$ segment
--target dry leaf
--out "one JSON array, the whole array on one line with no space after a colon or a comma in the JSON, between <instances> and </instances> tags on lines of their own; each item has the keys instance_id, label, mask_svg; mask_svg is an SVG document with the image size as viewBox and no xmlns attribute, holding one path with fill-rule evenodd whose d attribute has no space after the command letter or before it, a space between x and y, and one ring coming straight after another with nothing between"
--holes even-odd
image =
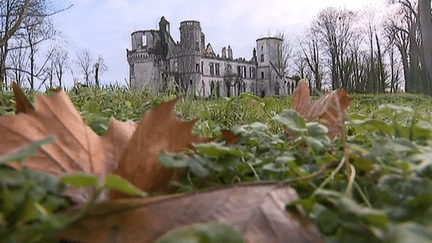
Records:
<instances>
[{"instance_id":1,"label":"dry leaf","mask_svg":"<svg viewBox=\"0 0 432 243\"><path fill-rule=\"evenodd\" d=\"M203 223L224 221L232 223L242 230L248 242L324 242L314 225L306 221L299 220L297 216L285 210L286 204L298 199L295 190L289 187L282 187L272 183L252 183L248 184L240 184L228 187L186 194L182 194L143 199L123 201L112 201L99 204L85 217L59 233L59 237L68 241L88 243L111 242L153 242L169 231L179 227L196 223Z\"/></svg>"},{"instance_id":2,"label":"dry leaf","mask_svg":"<svg viewBox=\"0 0 432 243\"><path fill-rule=\"evenodd\" d=\"M225 141L227 146L234 144L240 141L241 140L241 136L239 136L235 135L232 131L228 130L222 130L222 135Z\"/></svg>"},{"instance_id":3,"label":"dry leaf","mask_svg":"<svg viewBox=\"0 0 432 243\"><path fill-rule=\"evenodd\" d=\"M172 111L175 101L164 103L146 114L138 125L133 122L120 122L112 118L107 134L102 137L93 132L86 124L66 93L57 91L53 96L43 95L37 95L35 99L36 110L31 105L21 91L18 86L14 85L14 91L16 95L17 111L21 112L14 117L6 116L0 116L0 156L12 153L17 149L34 141L53 135L57 135L57 142L43 147L37 155L26 161L25 166L31 169L43 171L56 175L78 172L94 173L103 178L108 174L114 172L118 166L121 172L123 168L134 168L129 173L119 173L143 190L154 188L155 183L159 185L168 185L172 174L166 172L158 163L157 158L162 149L171 152L179 152L183 149L189 147L191 142L197 143L207 141L206 139L190 134L194 122L180 122ZM67 193L75 202L86 202L91 196L92 190L74 190ZM121 160L121 166L118 165Z\"/></svg>"},{"instance_id":4,"label":"dry leaf","mask_svg":"<svg viewBox=\"0 0 432 243\"><path fill-rule=\"evenodd\" d=\"M14 95L16 102L16 114L21 113L29 113L33 111L34 111L34 109L30 102L27 99L20 88L19 87L15 82L12 83L14 94Z\"/></svg>"},{"instance_id":5,"label":"dry leaf","mask_svg":"<svg viewBox=\"0 0 432 243\"><path fill-rule=\"evenodd\" d=\"M115 174L119 175L141 189L147 192L158 192L167 191L169 186L169 181L173 178L174 170L165 168L158 163L158 156L163 150L172 153L178 153L188 148L192 149L192 143L199 143L208 142L213 140L194 135L191 132L193 127L197 120L186 122L180 121L177 115L173 113L173 109L178 99L161 104L147 113L140 122L130 142L123 152L121 159ZM115 192L112 197L117 198L119 195Z\"/></svg>"},{"instance_id":6,"label":"dry leaf","mask_svg":"<svg viewBox=\"0 0 432 243\"><path fill-rule=\"evenodd\" d=\"M330 139L333 139L342 132L346 113L351 103L352 99L345 90L339 89L325 95L312 105L311 98L307 80L303 80L299 82L293 96L293 110L297 111L302 116L308 121L315 119L319 120L329 129L328 135Z\"/></svg>"},{"instance_id":7,"label":"dry leaf","mask_svg":"<svg viewBox=\"0 0 432 243\"><path fill-rule=\"evenodd\" d=\"M38 155L30 158L25 164L27 168L46 172L56 175L78 172L96 173L102 178L115 170L117 161L115 156L120 153L121 147L115 144L126 144L132 134L123 134L124 130L130 132L131 123L121 123L113 119L107 135L103 137L98 136L84 122L80 114L65 92L58 92L51 96L45 95L37 95L35 99L36 109L33 108L21 91L18 86L14 85L14 91L16 95L17 112L21 112L15 116L0 116L0 136L4 139L0 140L0 156L10 153L19 148L27 145L33 141L41 139L51 135L57 135L57 141L40 149ZM83 202L91 197L91 190L67 191L74 201Z\"/></svg>"}]
</instances>

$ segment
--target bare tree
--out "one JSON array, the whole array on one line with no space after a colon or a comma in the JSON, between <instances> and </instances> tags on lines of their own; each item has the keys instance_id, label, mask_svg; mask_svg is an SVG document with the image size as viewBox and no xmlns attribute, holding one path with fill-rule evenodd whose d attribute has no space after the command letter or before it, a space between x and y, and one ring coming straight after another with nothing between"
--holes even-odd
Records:
<instances>
[{"instance_id":1,"label":"bare tree","mask_svg":"<svg viewBox=\"0 0 432 243\"><path fill-rule=\"evenodd\" d=\"M45 65L44 71L44 75L38 89L48 81L49 81L49 88L52 88L54 85L54 81L56 78L58 82L58 86L61 90L62 84L62 80L64 72L66 71L68 59L68 52L62 46L58 45L53 45L48 51L46 57L49 64Z\"/></svg>"},{"instance_id":2,"label":"bare tree","mask_svg":"<svg viewBox=\"0 0 432 243\"><path fill-rule=\"evenodd\" d=\"M422 39L422 44L424 56L425 68L429 78L428 82L428 86L429 90L428 94L432 96L432 90L431 86L432 78L432 31L431 0L419 0L419 11L420 27Z\"/></svg>"},{"instance_id":3,"label":"bare tree","mask_svg":"<svg viewBox=\"0 0 432 243\"><path fill-rule=\"evenodd\" d=\"M270 64L275 71L278 76L279 79L284 79L286 76L288 72L289 65L289 61L290 61L293 48L291 41L286 33L282 31L278 31L274 37L278 38L282 40L282 44L276 46L276 49L272 50L275 52L270 55L274 58L270 60Z\"/></svg>"},{"instance_id":4,"label":"bare tree","mask_svg":"<svg viewBox=\"0 0 432 243\"><path fill-rule=\"evenodd\" d=\"M394 37L394 42L398 49L401 55L403 64L405 83L405 92L422 93L430 93L431 88L428 80L428 76L424 69L425 65L425 56L422 50L423 49L421 33L419 27L419 17L417 1L403 0L389 0L390 5L398 3L399 7L395 15L390 17L386 24L386 34Z\"/></svg>"},{"instance_id":5,"label":"bare tree","mask_svg":"<svg viewBox=\"0 0 432 243\"><path fill-rule=\"evenodd\" d=\"M29 51L25 51L29 62L28 70L19 70L19 72L25 73L28 78L31 87L34 88L34 78L37 77L42 79L44 75L43 73L48 62L47 58L38 69L35 64L36 54L38 50L38 45L43 42L54 37L54 29L50 19L50 16L70 8L72 5L64 9L49 13L51 0L2 0L0 7L0 86L7 83L6 76L8 70L17 73L18 71L16 66L6 66L9 52L19 49L29 49ZM25 43L23 46L23 39Z\"/></svg>"},{"instance_id":6,"label":"bare tree","mask_svg":"<svg viewBox=\"0 0 432 243\"><path fill-rule=\"evenodd\" d=\"M322 87L322 78L323 76L322 71L321 56L321 52L319 44L319 38L317 32L311 28L307 30L307 31L304 37L300 42L301 52L307 65L312 73L314 77L310 80L314 84L314 88L318 91L321 91Z\"/></svg>"},{"instance_id":7,"label":"bare tree","mask_svg":"<svg viewBox=\"0 0 432 243\"><path fill-rule=\"evenodd\" d=\"M23 48L24 44L24 41L21 41L18 45L19 48L10 51L9 55L8 62L6 63L10 72L7 73L7 76L12 79L18 84L20 85L23 83L25 76L26 78L27 73L22 71L27 69L28 64L28 60L27 56L28 56L26 48Z\"/></svg>"},{"instance_id":8,"label":"bare tree","mask_svg":"<svg viewBox=\"0 0 432 243\"><path fill-rule=\"evenodd\" d=\"M355 13L350 11L332 8L326 8L318 14L317 19L312 23L313 29L319 36L321 45L323 46L325 54L329 60L329 66L331 77L332 90L341 87L346 89L348 85L348 73L350 70L348 65L347 67L347 59L349 56L349 48L354 37L354 33L352 28L356 15Z\"/></svg>"},{"instance_id":9,"label":"bare tree","mask_svg":"<svg viewBox=\"0 0 432 243\"><path fill-rule=\"evenodd\" d=\"M393 93L397 92L399 90L400 80L400 71L401 69L399 67L401 62L399 60L400 55L398 56L397 50L395 50L396 46L394 42L395 42L395 37L391 35L386 35L385 37L387 41L387 45L386 49L387 49L389 55L390 83L390 92Z\"/></svg>"},{"instance_id":10,"label":"bare tree","mask_svg":"<svg viewBox=\"0 0 432 243\"><path fill-rule=\"evenodd\" d=\"M294 59L294 71L290 78L288 76L289 79L298 81L302 79L307 79L310 81L310 85L312 83L311 76L311 72L306 61L305 57L304 57L302 52L299 51L295 54Z\"/></svg>"},{"instance_id":11,"label":"bare tree","mask_svg":"<svg viewBox=\"0 0 432 243\"><path fill-rule=\"evenodd\" d=\"M15 23L13 19L14 17L11 13L14 11L12 10L13 6L11 3L12 1L7 0L3 5L0 5L1 15L2 20L4 17L4 23L3 21L1 22L2 26L3 27L1 32L0 47L3 47L7 42L15 33L18 29L24 19L26 10L29 6L30 2L30 0L26 0L21 6L15 21Z\"/></svg>"},{"instance_id":12,"label":"bare tree","mask_svg":"<svg viewBox=\"0 0 432 243\"><path fill-rule=\"evenodd\" d=\"M25 26L22 34L23 38L27 44L29 49L29 65L30 63L29 72L29 79L30 89L34 89L35 81L36 77L40 78L45 70L45 66L48 62L50 55L46 58L42 67L38 68L36 66L36 59L35 61L36 54L39 50L39 45L43 42L47 40L52 39L56 34L52 22L46 17L35 16L32 18L27 18L24 20ZM44 10L39 7L32 11L43 11ZM44 14L41 12L42 16Z\"/></svg>"},{"instance_id":13,"label":"bare tree","mask_svg":"<svg viewBox=\"0 0 432 243\"><path fill-rule=\"evenodd\" d=\"M54 68L54 72L58 82L59 86L60 90L62 86L63 76L66 70L68 62L69 57L68 55L68 51L62 47L58 45L57 45L53 47L53 51L51 59L52 67Z\"/></svg>"},{"instance_id":14,"label":"bare tree","mask_svg":"<svg viewBox=\"0 0 432 243\"><path fill-rule=\"evenodd\" d=\"M86 85L90 85L91 82L90 77L92 69L93 58L91 53L90 50L86 49L85 49L83 50L82 50L76 54L78 59L77 63L82 74L83 74L84 80Z\"/></svg>"},{"instance_id":15,"label":"bare tree","mask_svg":"<svg viewBox=\"0 0 432 243\"><path fill-rule=\"evenodd\" d=\"M26 0L25 2L14 0L7 0L2 2L0 5L0 42L0 90L3 90L3 85L6 81L6 62L9 49L9 41L19 28L22 22L25 17L25 14L30 3L30 0Z\"/></svg>"},{"instance_id":16,"label":"bare tree","mask_svg":"<svg viewBox=\"0 0 432 243\"><path fill-rule=\"evenodd\" d=\"M104 60L102 56L101 57L100 55L93 66L95 74L95 82L96 86L99 86L99 75L100 75L104 72L108 70L108 68L105 64Z\"/></svg>"}]
</instances>

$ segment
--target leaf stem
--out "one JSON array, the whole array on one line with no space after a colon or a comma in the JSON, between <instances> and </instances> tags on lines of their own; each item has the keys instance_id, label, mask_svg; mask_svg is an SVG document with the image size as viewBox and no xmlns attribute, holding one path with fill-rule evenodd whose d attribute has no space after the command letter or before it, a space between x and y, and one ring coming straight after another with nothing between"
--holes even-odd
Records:
<instances>
[{"instance_id":1,"label":"leaf stem","mask_svg":"<svg viewBox=\"0 0 432 243\"><path fill-rule=\"evenodd\" d=\"M357 190L363 200L369 208L370 208L374 207L372 205L363 191L360 187L357 182L354 181L353 184L354 186Z\"/></svg>"},{"instance_id":2,"label":"leaf stem","mask_svg":"<svg viewBox=\"0 0 432 243\"><path fill-rule=\"evenodd\" d=\"M294 184L301 181L308 181L308 180L316 178L324 174L327 170L335 167L335 163L333 162L332 162L323 167L321 170L311 175L296 179L291 179L281 182L281 184L286 185ZM309 184L316 189L317 189L313 184Z\"/></svg>"},{"instance_id":3,"label":"leaf stem","mask_svg":"<svg viewBox=\"0 0 432 243\"><path fill-rule=\"evenodd\" d=\"M355 167L351 164L348 166L350 167L350 171L348 175L349 175L348 181L348 185L345 194L346 192L346 194L351 196L352 194L352 188L354 181L355 183L356 172Z\"/></svg>"},{"instance_id":4,"label":"leaf stem","mask_svg":"<svg viewBox=\"0 0 432 243\"><path fill-rule=\"evenodd\" d=\"M260 178L254 167L248 162L245 161L244 157L241 157L242 162L248 165L251 169L254 174L254 175L256 179L256 181L260 181Z\"/></svg>"},{"instance_id":5,"label":"leaf stem","mask_svg":"<svg viewBox=\"0 0 432 243\"><path fill-rule=\"evenodd\" d=\"M330 175L330 176L326 178L324 182L319 185L318 190L321 189L322 189L332 180L334 180L335 175L341 170L345 163L346 158L344 157L343 157L336 168ZM316 191L312 194L315 195Z\"/></svg>"},{"instance_id":6,"label":"leaf stem","mask_svg":"<svg viewBox=\"0 0 432 243\"><path fill-rule=\"evenodd\" d=\"M97 187L99 188L96 188L95 192L92 197L77 214L72 217L71 222L73 222L81 218L90 211L90 210L94 205L96 203L97 199L103 191L106 188L102 187Z\"/></svg>"}]
</instances>

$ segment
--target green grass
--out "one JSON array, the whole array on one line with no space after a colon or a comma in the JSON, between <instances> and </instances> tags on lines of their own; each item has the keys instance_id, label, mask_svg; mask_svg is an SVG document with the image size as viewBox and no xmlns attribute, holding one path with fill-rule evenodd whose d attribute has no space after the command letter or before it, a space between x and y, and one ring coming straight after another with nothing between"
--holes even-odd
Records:
<instances>
[{"instance_id":1,"label":"green grass","mask_svg":"<svg viewBox=\"0 0 432 243\"><path fill-rule=\"evenodd\" d=\"M178 163L185 166L187 173L173 184L181 191L187 191L242 182L274 180L286 182L296 190L301 199L288 205L287 210L296 210L296 205L301 205L312 218L328 242L407 242L413 238L421 242L430 242L432 226L432 118L432 100L429 96L409 94L393 94L373 95L353 94L346 129L348 134L344 139L338 138L334 141L328 140L326 128L318 123L306 122L297 113L287 110L292 107L292 97L268 98L262 99L254 95L245 93L238 97L213 99L209 100L193 97L181 97L174 111L184 120L201 118L194 129L195 133L210 137L220 137L221 129L228 129L242 136L241 141L228 147L223 141L196 146L196 151L192 154L176 155L165 153L159 156L159 162L166 167L178 167ZM106 132L111 116L123 121L129 120L139 121L145 112L159 104L178 97L174 94L157 96L120 87L94 88L81 87L68 92L72 101L93 130L102 135ZM1 98L0 114L13 115L15 110L11 91L7 91ZM9 233L0 223L0 236ZM283 125L295 135L287 136L283 131ZM25 91L33 103L35 93ZM15 190L23 190L20 184Z\"/></svg>"}]
</instances>

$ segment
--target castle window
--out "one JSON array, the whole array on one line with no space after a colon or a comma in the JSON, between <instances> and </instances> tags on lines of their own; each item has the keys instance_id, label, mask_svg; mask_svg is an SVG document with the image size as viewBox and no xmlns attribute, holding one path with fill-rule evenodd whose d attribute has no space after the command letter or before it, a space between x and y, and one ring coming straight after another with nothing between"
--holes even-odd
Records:
<instances>
[{"instance_id":1,"label":"castle window","mask_svg":"<svg viewBox=\"0 0 432 243\"><path fill-rule=\"evenodd\" d=\"M237 75L240 76L241 76L241 66L237 66Z\"/></svg>"},{"instance_id":2,"label":"castle window","mask_svg":"<svg viewBox=\"0 0 432 243\"><path fill-rule=\"evenodd\" d=\"M232 66L229 64L227 64L226 68L226 72L229 73L233 72L232 71Z\"/></svg>"},{"instance_id":3,"label":"castle window","mask_svg":"<svg viewBox=\"0 0 432 243\"><path fill-rule=\"evenodd\" d=\"M143 47L147 45L146 37L145 33L143 36L142 34L142 45Z\"/></svg>"},{"instance_id":4,"label":"castle window","mask_svg":"<svg viewBox=\"0 0 432 243\"><path fill-rule=\"evenodd\" d=\"M196 63L196 72L200 72L200 67L199 63Z\"/></svg>"},{"instance_id":5,"label":"castle window","mask_svg":"<svg viewBox=\"0 0 432 243\"><path fill-rule=\"evenodd\" d=\"M216 76L220 76L220 64L219 63L215 63L215 72Z\"/></svg>"},{"instance_id":6,"label":"castle window","mask_svg":"<svg viewBox=\"0 0 432 243\"><path fill-rule=\"evenodd\" d=\"M134 65L130 65L130 75L132 76L136 75L134 73Z\"/></svg>"},{"instance_id":7,"label":"castle window","mask_svg":"<svg viewBox=\"0 0 432 243\"><path fill-rule=\"evenodd\" d=\"M210 86L210 95L213 96L214 94L214 88L215 84L214 86L214 81L211 81Z\"/></svg>"},{"instance_id":8,"label":"castle window","mask_svg":"<svg viewBox=\"0 0 432 243\"><path fill-rule=\"evenodd\" d=\"M213 76L214 76L214 63L210 62L209 64L210 68L210 75Z\"/></svg>"},{"instance_id":9,"label":"castle window","mask_svg":"<svg viewBox=\"0 0 432 243\"><path fill-rule=\"evenodd\" d=\"M255 70L252 66L250 69L250 78L253 79L255 78Z\"/></svg>"},{"instance_id":10,"label":"castle window","mask_svg":"<svg viewBox=\"0 0 432 243\"><path fill-rule=\"evenodd\" d=\"M199 51L200 50L199 46L199 42L195 42L195 50Z\"/></svg>"},{"instance_id":11,"label":"castle window","mask_svg":"<svg viewBox=\"0 0 432 243\"><path fill-rule=\"evenodd\" d=\"M280 87L279 82L276 82L275 85L274 90L275 88L275 95L280 95Z\"/></svg>"},{"instance_id":12,"label":"castle window","mask_svg":"<svg viewBox=\"0 0 432 243\"><path fill-rule=\"evenodd\" d=\"M201 73L204 74L204 69L203 71L204 64L205 63L201 62Z\"/></svg>"},{"instance_id":13,"label":"castle window","mask_svg":"<svg viewBox=\"0 0 432 243\"><path fill-rule=\"evenodd\" d=\"M242 69L242 77L245 78L246 78L247 73L246 68L246 66L243 66Z\"/></svg>"},{"instance_id":14,"label":"castle window","mask_svg":"<svg viewBox=\"0 0 432 243\"><path fill-rule=\"evenodd\" d=\"M260 57L260 62L264 62L264 54L260 54L262 55L260 56L261 58Z\"/></svg>"},{"instance_id":15,"label":"castle window","mask_svg":"<svg viewBox=\"0 0 432 243\"><path fill-rule=\"evenodd\" d=\"M261 72L261 79L264 79L265 77L265 73L263 72Z\"/></svg>"}]
</instances>

